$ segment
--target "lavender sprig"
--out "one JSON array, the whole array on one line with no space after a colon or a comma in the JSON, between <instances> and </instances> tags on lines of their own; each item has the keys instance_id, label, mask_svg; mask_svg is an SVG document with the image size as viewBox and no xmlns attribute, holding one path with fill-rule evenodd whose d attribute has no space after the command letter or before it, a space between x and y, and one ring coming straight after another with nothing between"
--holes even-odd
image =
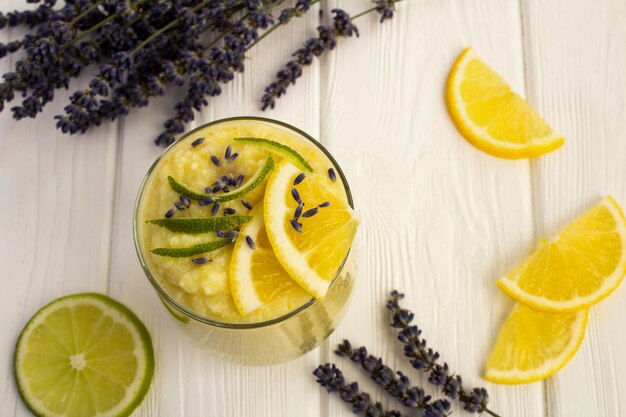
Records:
<instances>
[{"instance_id":1,"label":"lavender sprig","mask_svg":"<svg viewBox=\"0 0 626 417\"><path fill-rule=\"evenodd\" d=\"M419 409L424 412L424 416L431 417L444 417L449 414L451 405L448 400L439 400L431 401L431 396L425 394L424 390L420 387L411 385L407 376L400 371L395 372L383 363L382 359L368 354L366 347L353 348L348 340L344 340L337 348L335 352L338 356L347 357L355 363L361 366L363 370L367 372L371 379L385 390L389 394L406 407Z\"/></svg>"},{"instance_id":2,"label":"lavender sprig","mask_svg":"<svg viewBox=\"0 0 626 417\"><path fill-rule=\"evenodd\" d=\"M404 416L400 412L395 410L385 411L380 402L373 403L369 394L360 391L357 382L346 383L343 373L333 364L319 365L312 374L316 377L316 381L330 393L337 393L343 401L351 405L354 414L369 417L400 417Z\"/></svg>"},{"instance_id":3,"label":"lavender sprig","mask_svg":"<svg viewBox=\"0 0 626 417\"><path fill-rule=\"evenodd\" d=\"M165 122L164 130L155 142L162 145L170 144L194 117L194 113L208 104L209 98L221 94L222 86L232 80L235 74L244 70L245 54L277 28L308 12L319 0L296 0L293 6L274 11L284 0L67 0L54 10L57 0L25 0L29 3L40 3L35 10L0 13L0 28L26 25L31 31L22 38L0 45L0 57L22 50L23 56L17 60L13 71L4 74L0 87L0 112L9 103L19 98L22 102L10 108L15 119L34 118L54 99L56 90L65 88L90 65L97 64L98 71L86 87L72 93L62 115L56 116L58 129L69 134L86 132L90 128L128 114L132 108L147 106L152 98L164 95L170 86L185 87L187 93L184 100L175 105L173 116ZM352 17L338 9L333 10L332 25L318 27L318 37L308 40L279 74L280 82L272 84L263 99L262 108L273 107L276 99L286 92L286 88L301 76L303 67L310 64L315 56L334 48L339 37L358 36L358 30L351 20L375 10L381 15L381 21L391 19L395 0L373 0L376 6ZM224 160L231 164L238 155L234 153Z\"/></svg>"},{"instance_id":4,"label":"lavender sprig","mask_svg":"<svg viewBox=\"0 0 626 417\"><path fill-rule=\"evenodd\" d=\"M483 388L475 388L469 392L464 386L461 376L451 373L447 363L439 364L440 354L428 347L426 340L421 337L422 331L416 326L411 324L415 315L409 310L401 308L399 302L405 295L395 290L390 293L391 297L386 306L391 314L390 326L399 330L398 339L404 346L404 354L416 370L428 373L428 381L432 384L441 388L443 394L452 399L457 399L463 404L463 409L471 413L486 413L496 417L500 417L487 407L489 399L487 391Z\"/></svg>"},{"instance_id":5,"label":"lavender sprig","mask_svg":"<svg viewBox=\"0 0 626 417\"><path fill-rule=\"evenodd\" d=\"M293 59L287 62L283 68L277 72L275 80L265 88L261 101L262 110L275 108L276 100L286 94L288 87L296 84L297 79L302 76L303 68L311 65L315 57L318 58L326 52L335 49L338 38L359 37L359 31L357 26L353 24L353 20L376 10L381 16L380 23L392 18L394 4L401 0L374 0L376 6L358 14L352 17L342 9L332 9L333 19L332 25L322 25L317 28L318 36L309 39L297 50L292 55Z\"/></svg>"}]
</instances>

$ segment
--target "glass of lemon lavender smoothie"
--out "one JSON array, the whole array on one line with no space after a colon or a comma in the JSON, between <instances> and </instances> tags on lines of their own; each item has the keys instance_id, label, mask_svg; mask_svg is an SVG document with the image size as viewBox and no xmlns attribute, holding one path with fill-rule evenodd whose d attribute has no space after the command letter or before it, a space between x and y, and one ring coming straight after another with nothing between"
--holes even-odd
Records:
<instances>
[{"instance_id":1,"label":"glass of lemon lavender smoothie","mask_svg":"<svg viewBox=\"0 0 626 417\"><path fill-rule=\"evenodd\" d=\"M225 359L244 364L263 365L284 362L295 358L316 347L331 333L344 315L352 289L356 270L355 252L352 244L359 222L354 212L350 189L342 171L328 151L306 133L284 123L265 118L241 117L220 120L201 126L185 135L163 152L149 170L140 188L134 212L134 233L136 250L145 273L167 310L193 339Z\"/></svg>"}]
</instances>

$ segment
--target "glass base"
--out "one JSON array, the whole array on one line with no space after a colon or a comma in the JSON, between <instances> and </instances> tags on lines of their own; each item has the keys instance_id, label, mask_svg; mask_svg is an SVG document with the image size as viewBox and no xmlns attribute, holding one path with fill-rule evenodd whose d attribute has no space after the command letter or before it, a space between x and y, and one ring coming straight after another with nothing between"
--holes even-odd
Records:
<instances>
[{"instance_id":1,"label":"glass base","mask_svg":"<svg viewBox=\"0 0 626 417\"><path fill-rule=\"evenodd\" d=\"M320 345L335 329L345 314L353 288L357 264L356 245L353 245L340 273L331 286L324 300L314 302L307 308L281 322L254 328L236 329L206 324L183 315L170 305L167 300L161 298L162 302L185 333L205 348L221 358L238 364L262 366L286 362L297 358Z\"/></svg>"}]
</instances>

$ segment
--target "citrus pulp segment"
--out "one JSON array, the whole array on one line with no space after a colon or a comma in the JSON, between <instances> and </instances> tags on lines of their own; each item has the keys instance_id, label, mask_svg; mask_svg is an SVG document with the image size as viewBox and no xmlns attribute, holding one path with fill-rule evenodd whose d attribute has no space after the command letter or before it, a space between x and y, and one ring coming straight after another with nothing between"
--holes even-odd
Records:
<instances>
[{"instance_id":1,"label":"citrus pulp segment","mask_svg":"<svg viewBox=\"0 0 626 417\"><path fill-rule=\"evenodd\" d=\"M458 57L451 70L447 81L445 97L448 110L455 125L464 138L478 149L498 157L512 159L536 157L556 149L564 143L563 137L549 127L530 105L514 92L500 76L483 62L471 48L467 48Z\"/></svg>"},{"instance_id":2,"label":"citrus pulp segment","mask_svg":"<svg viewBox=\"0 0 626 417\"><path fill-rule=\"evenodd\" d=\"M332 280L336 275L347 255L359 224L359 220L347 202L328 191L323 185L327 179L320 175L308 172L303 180L294 186L294 180L303 172L285 159L277 167L268 181L264 201L264 217L268 237L278 260L291 277L308 293L319 299L324 297ZM297 216L298 203L293 191L302 202L301 215ZM314 213L309 217L306 212Z\"/></svg>"},{"instance_id":3,"label":"citrus pulp segment","mask_svg":"<svg viewBox=\"0 0 626 417\"><path fill-rule=\"evenodd\" d=\"M270 302L278 295L296 300L300 300L304 292L282 267L275 255L266 233L263 215L263 205L260 201L250 213L254 219L242 227L234 247L229 272L231 289L234 301L240 313L245 315Z\"/></svg>"},{"instance_id":4,"label":"citrus pulp segment","mask_svg":"<svg viewBox=\"0 0 626 417\"><path fill-rule=\"evenodd\" d=\"M621 209L612 197L608 196L586 213L569 224L554 240L544 243L523 262L496 282L507 295L518 301L538 309L550 311L574 311L586 308L598 302L610 294L621 282L626 272L626 221Z\"/></svg>"},{"instance_id":5,"label":"citrus pulp segment","mask_svg":"<svg viewBox=\"0 0 626 417\"><path fill-rule=\"evenodd\" d=\"M150 336L145 327L129 309L105 295L86 293L59 298L40 309L26 325L17 342L14 358L14 371L20 395L28 407L35 415L51 417L127 416L140 404L150 385L154 371L154 355Z\"/></svg>"},{"instance_id":6,"label":"citrus pulp segment","mask_svg":"<svg viewBox=\"0 0 626 417\"><path fill-rule=\"evenodd\" d=\"M544 379L560 370L574 355L582 342L585 332L588 314L588 310L565 313L546 312L536 310L518 303L501 328L496 344L487 362L485 379L496 383L511 384L528 383Z\"/></svg>"}]
</instances>

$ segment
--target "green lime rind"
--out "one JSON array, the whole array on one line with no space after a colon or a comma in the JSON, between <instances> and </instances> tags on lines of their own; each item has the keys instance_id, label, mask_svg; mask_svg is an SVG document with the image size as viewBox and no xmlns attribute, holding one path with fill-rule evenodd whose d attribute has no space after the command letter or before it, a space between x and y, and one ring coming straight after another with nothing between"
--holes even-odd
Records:
<instances>
[{"instance_id":1,"label":"green lime rind","mask_svg":"<svg viewBox=\"0 0 626 417\"><path fill-rule=\"evenodd\" d=\"M305 158L292 148L278 142L263 138L248 137L234 138L233 140L262 147L288 160L300 169L310 172L314 171L313 167L307 162Z\"/></svg>"},{"instance_id":2,"label":"green lime rind","mask_svg":"<svg viewBox=\"0 0 626 417\"><path fill-rule=\"evenodd\" d=\"M184 248L156 248L151 250L152 253L161 256L172 257L176 258L181 257L187 257L210 252L233 243L232 239L221 239L207 242Z\"/></svg>"},{"instance_id":3,"label":"green lime rind","mask_svg":"<svg viewBox=\"0 0 626 417\"><path fill-rule=\"evenodd\" d=\"M193 200L200 201L210 198L210 196L206 194L196 192L192 190L172 177L168 175L168 182L170 186L176 193L184 195L189 198Z\"/></svg>"},{"instance_id":4,"label":"green lime rind","mask_svg":"<svg viewBox=\"0 0 626 417\"><path fill-rule=\"evenodd\" d=\"M225 202L241 198L261 184L268 177L270 173L275 167L275 163L271 155L269 155L261 167L257 171L250 180L249 180L239 188L233 192L220 195L217 200L221 202Z\"/></svg>"},{"instance_id":5,"label":"green lime rind","mask_svg":"<svg viewBox=\"0 0 626 417\"><path fill-rule=\"evenodd\" d=\"M226 202L240 198L261 184L274 168L275 164L271 154L265 161L263 165L259 168L253 177L240 187L233 192L221 194L218 196L199 193L193 190L169 176L168 181L172 189L178 193L184 195L192 200L201 201L211 198L220 202Z\"/></svg>"},{"instance_id":6,"label":"green lime rind","mask_svg":"<svg viewBox=\"0 0 626 417\"><path fill-rule=\"evenodd\" d=\"M150 387L154 374L155 363L153 343L150 335L146 327L141 321L129 308L105 295L97 293L80 293L61 297L52 301L41 308L35 313L24 327L17 340L14 355L13 370L18 392L27 408L37 417L46 417L50 411L37 409L32 403L22 386L25 382L20 379L18 369L21 362L21 358L23 337L37 319L58 304L70 300L76 300L81 298L85 298L99 301L107 307L115 310L127 319L138 333L140 339L145 361L145 372L140 383L131 400L115 417L129 417L133 412L141 403L145 397Z\"/></svg>"},{"instance_id":7,"label":"green lime rind","mask_svg":"<svg viewBox=\"0 0 626 417\"><path fill-rule=\"evenodd\" d=\"M219 230L232 230L251 220L253 216L223 216L219 217L197 218L168 218L149 220L146 222L163 227L173 232L180 232L192 234L197 234Z\"/></svg>"}]
</instances>

